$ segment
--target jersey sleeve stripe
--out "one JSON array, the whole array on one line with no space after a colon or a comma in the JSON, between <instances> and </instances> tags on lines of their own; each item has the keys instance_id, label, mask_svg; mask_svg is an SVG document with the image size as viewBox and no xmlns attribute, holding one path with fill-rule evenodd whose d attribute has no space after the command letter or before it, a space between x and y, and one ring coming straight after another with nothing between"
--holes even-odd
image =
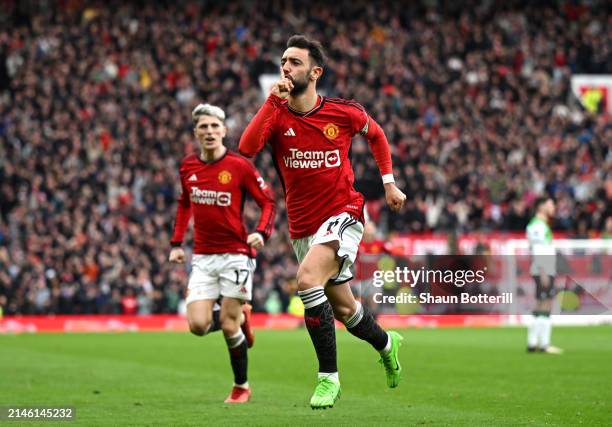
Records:
<instances>
[{"instance_id":1,"label":"jersey sleeve stripe","mask_svg":"<svg viewBox=\"0 0 612 427\"><path fill-rule=\"evenodd\" d=\"M326 101L332 103L344 105L349 105L354 107L365 113L366 111L364 107L360 104L357 102L353 100L347 100L339 98L326 98Z\"/></svg>"}]
</instances>

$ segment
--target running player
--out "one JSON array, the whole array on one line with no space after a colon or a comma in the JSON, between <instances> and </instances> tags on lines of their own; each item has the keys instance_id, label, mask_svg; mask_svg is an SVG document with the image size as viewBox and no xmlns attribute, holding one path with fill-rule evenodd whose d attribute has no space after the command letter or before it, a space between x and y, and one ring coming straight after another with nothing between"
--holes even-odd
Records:
<instances>
[{"instance_id":1,"label":"running player","mask_svg":"<svg viewBox=\"0 0 612 427\"><path fill-rule=\"evenodd\" d=\"M274 203L267 186L251 163L242 157L229 151L222 143L226 134L225 113L221 108L207 104L200 104L192 112L195 135L201 147L201 153L188 156L181 161L180 174L182 193L178 204L169 262L184 263L185 255L181 246L190 218L194 218L194 253L188 286L187 315L190 330L194 335L202 336L214 330L222 329L229 350L231 364L234 375L234 385L225 403L240 403L249 401L251 393L247 380L247 349L253 338L248 325L250 310L242 309L251 298L252 290L252 274L255 268L255 249L261 248L272 231L275 213ZM242 209L245 191L251 195L262 210L257 230L247 236L242 220ZM222 295L220 311L212 310Z\"/></svg>"},{"instance_id":2,"label":"running player","mask_svg":"<svg viewBox=\"0 0 612 427\"><path fill-rule=\"evenodd\" d=\"M280 79L273 85L269 96L241 137L239 149L243 155L253 156L269 143L285 193L290 235L300 265L297 273L298 293L305 305L305 322L319 361L318 383L310 402L312 409L332 407L340 394L340 384L337 367L334 317L344 323L350 333L368 342L379 352L386 371L388 387L398 386L401 369L398 357L398 349L402 337L396 332L385 332L378 324L370 311L355 300L347 282L352 278L350 267L354 262L363 232L363 217L364 197L353 188L354 176L349 157L352 136L362 134L368 141L381 174L387 203L396 212L404 205L405 196L394 184L390 149L382 129L357 102L319 96L315 85L323 73L325 56L321 43L296 34L287 41L287 48L282 56Z\"/></svg>"}]
</instances>

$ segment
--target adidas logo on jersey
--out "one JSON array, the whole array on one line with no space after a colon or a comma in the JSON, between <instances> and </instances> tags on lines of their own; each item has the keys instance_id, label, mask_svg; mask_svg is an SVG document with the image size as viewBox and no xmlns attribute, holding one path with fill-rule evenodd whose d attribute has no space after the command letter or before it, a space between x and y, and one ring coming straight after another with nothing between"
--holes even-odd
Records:
<instances>
[{"instance_id":1,"label":"adidas logo on jersey","mask_svg":"<svg viewBox=\"0 0 612 427\"><path fill-rule=\"evenodd\" d=\"M197 181L197 178L195 174L192 174L188 179L188 181Z\"/></svg>"},{"instance_id":2,"label":"adidas logo on jersey","mask_svg":"<svg viewBox=\"0 0 612 427\"><path fill-rule=\"evenodd\" d=\"M284 136L296 136L296 135L293 129L291 128L289 128L284 134Z\"/></svg>"}]
</instances>

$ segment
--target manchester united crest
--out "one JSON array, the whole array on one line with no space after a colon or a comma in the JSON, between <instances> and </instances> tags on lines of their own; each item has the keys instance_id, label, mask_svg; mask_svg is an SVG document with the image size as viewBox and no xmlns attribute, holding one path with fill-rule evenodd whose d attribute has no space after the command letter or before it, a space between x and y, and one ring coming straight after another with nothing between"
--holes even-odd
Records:
<instances>
[{"instance_id":1,"label":"manchester united crest","mask_svg":"<svg viewBox=\"0 0 612 427\"><path fill-rule=\"evenodd\" d=\"M232 177L231 173L228 171L224 170L220 172L218 176L218 179L221 184L227 184L231 181Z\"/></svg>"},{"instance_id":2,"label":"manchester united crest","mask_svg":"<svg viewBox=\"0 0 612 427\"><path fill-rule=\"evenodd\" d=\"M329 123L323 128L323 132L328 139L333 140L337 137L339 133L339 129L338 126L332 123Z\"/></svg>"}]
</instances>

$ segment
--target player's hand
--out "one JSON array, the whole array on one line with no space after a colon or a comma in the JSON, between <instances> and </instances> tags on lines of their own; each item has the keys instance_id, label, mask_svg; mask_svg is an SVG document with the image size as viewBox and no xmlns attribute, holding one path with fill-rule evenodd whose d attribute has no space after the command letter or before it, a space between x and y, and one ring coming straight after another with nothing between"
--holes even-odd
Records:
<instances>
[{"instance_id":1,"label":"player's hand","mask_svg":"<svg viewBox=\"0 0 612 427\"><path fill-rule=\"evenodd\" d=\"M395 212L399 212L403 206L406 199L406 195L400 190L397 187L394 183L388 183L384 184L385 190L385 195L386 201L390 209Z\"/></svg>"},{"instance_id":2,"label":"player's hand","mask_svg":"<svg viewBox=\"0 0 612 427\"><path fill-rule=\"evenodd\" d=\"M279 80L273 84L271 89L271 93L285 100L289 95L294 86L293 81L284 75L281 69L281 76Z\"/></svg>"},{"instance_id":3,"label":"player's hand","mask_svg":"<svg viewBox=\"0 0 612 427\"><path fill-rule=\"evenodd\" d=\"M176 247L171 250L169 257L169 261L174 263L183 264L185 260L185 254L183 249L179 247Z\"/></svg>"},{"instance_id":4,"label":"player's hand","mask_svg":"<svg viewBox=\"0 0 612 427\"><path fill-rule=\"evenodd\" d=\"M255 249L261 249L264 245L264 241L263 236L258 232L256 232L249 235L248 234L247 240L247 244L251 247Z\"/></svg>"}]
</instances>

